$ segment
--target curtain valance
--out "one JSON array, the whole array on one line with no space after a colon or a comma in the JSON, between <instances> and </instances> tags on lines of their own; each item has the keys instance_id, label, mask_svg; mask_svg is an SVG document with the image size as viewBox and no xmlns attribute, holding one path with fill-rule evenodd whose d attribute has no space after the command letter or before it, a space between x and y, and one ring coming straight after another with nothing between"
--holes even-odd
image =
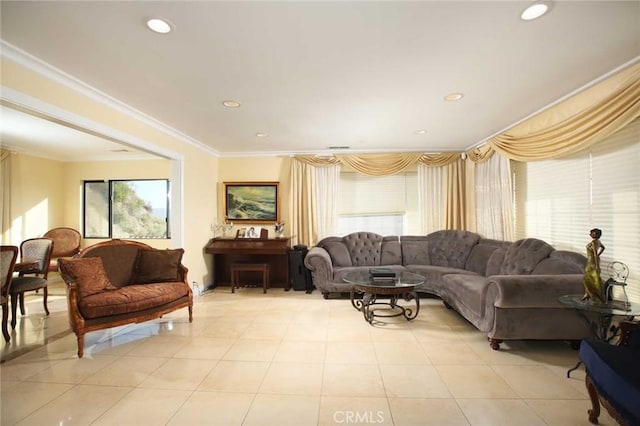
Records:
<instances>
[{"instance_id":1,"label":"curtain valance","mask_svg":"<svg viewBox=\"0 0 640 426\"><path fill-rule=\"evenodd\" d=\"M627 125L640 115L640 64L637 64L613 77L602 86L596 86L578 95L591 101L594 97L600 98L567 118L559 119L563 111L553 111L531 119L508 132L503 133L492 138L487 142L488 148L496 151L511 159L519 161L533 161L557 158L578 152L593 145ZM611 89L612 81L624 78L624 80ZM575 109L575 105L568 100L567 110ZM557 108L560 110L564 107L560 104Z\"/></svg>"},{"instance_id":2,"label":"curtain valance","mask_svg":"<svg viewBox=\"0 0 640 426\"><path fill-rule=\"evenodd\" d=\"M442 167L453 163L460 158L460 153L425 154L421 153L388 153L383 154L352 154L337 155L329 157L323 157L311 155L300 155L293 157L297 160L303 163L317 167L324 167L339 164L344 164L354 169L359 173L370 176L383 176L397 174L419 163L427 166L436 167Z\"/></svg>"}]
</instances>

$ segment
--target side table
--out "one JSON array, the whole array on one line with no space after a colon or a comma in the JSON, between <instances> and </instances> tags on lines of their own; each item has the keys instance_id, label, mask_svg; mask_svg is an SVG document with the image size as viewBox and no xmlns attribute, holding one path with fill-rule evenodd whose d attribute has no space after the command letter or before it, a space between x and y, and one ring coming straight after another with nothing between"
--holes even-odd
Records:
<instances>
[{"instance_id":1,"label":"side table","mask_svg":"<svg viewBox=\"0 0 640 426\"><path fill-rule=\"evenodd\" d=\"M562 295L558 300L563 305L576 310L587 322L593 331L596 338L604 342L610 342L617 334L619 329L616 325L612 325L613 317L620 317L623 319L632 320L636 316L640 315L640 304L631 302L626 305L615 302L610 302L605 304L592 302L591 300L583 300L583 295L579 294ZM570 373L578 368L582 362L578 361L576 365L567 371L567 377L570 377Z\"/></svg>"}]
</instances>

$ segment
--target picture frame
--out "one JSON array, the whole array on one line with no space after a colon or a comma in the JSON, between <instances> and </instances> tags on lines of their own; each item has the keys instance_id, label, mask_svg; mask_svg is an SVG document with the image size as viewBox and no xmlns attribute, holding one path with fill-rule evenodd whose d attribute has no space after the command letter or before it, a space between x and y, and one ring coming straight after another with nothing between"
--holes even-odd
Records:
<instances>
[{"instance_id":1,"label":"picture frame","mask_svg":"<svg viewBox=\"0 0 640 426\"><path fill-rule=\"evenodd\" d=\"M223 182L224 188L224 208L225 220L240 223L267 223L280 222L279 182Z\"/></svg>"}]
</instances>

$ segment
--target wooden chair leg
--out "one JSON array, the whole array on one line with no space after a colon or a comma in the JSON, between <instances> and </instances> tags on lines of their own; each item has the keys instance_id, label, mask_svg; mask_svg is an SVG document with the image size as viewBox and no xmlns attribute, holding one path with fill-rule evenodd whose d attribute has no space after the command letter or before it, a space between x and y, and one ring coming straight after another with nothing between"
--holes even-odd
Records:
<instances>
[{"instance_id":1,"label":"wooden chair leg","mask_svg":"<svg viewBox=\"0 0 640 426\"><path fill-rule=\"evenodd\" d=\"M2 305L2 331L5 341L8 342L10 341L10 335L8 331L8 310L9 308L8 303Z\"/></svg>"},{"instance_id":2,"label":"wooden chair leg","mask_svg":"<svg viewBox=\"0 0 640 426\"><path fill-rule=\"evenodd\" d=\"M45 312L48 317L50 313L48 309L48 303L47 305L48 297L48 287L44 287L43 294L43 303Z\"/></svg>"},{"instance_id":3,"label":"wooden chair leg","mask_svg":"<svg viewBox=\"0 0 640 426\"><path fill-rule=\"evenodd\" d=\"M15 329L17 321L17 310L18 298L18 294L11 294L11 311L12 315L11 322L12 329Z\"/></svg>"},{"instance_id":4,"label":"wooden chair leg","mask_svg":"<svg viewBox=\"0 0 640 426\"><path fill-rule=\"evenodd\" d=\"M78 353L77 351L78 358L82 358L84 353L83 348L84 350L84 334L77 334L77 339Z\"/></svg>"},{"instance_id":5,"label":"wooden chair leg","mask_svg":"<svg viewBox=\"0 0 640 426\"><path fill-rule=\"evenodd\" d=\"M24 316L26 311L24 301L24 292L20 293L19 292L19 296L20 312L23 317Z\"/></svg>"},{"instance_id":6,"label":"wooden chair leg","mask_svg":"<svg viewBox=\"0 0 640 426\"><path fill-rule=\"evenodd\" d=\"M600 414L600 406L598 394L597 390L590 376L587 374L585 378L585 383L592 405L592 409L588 410L588 419L590 423L594 424L598 424L598 418Z\"/></svg>"}]
</instances>

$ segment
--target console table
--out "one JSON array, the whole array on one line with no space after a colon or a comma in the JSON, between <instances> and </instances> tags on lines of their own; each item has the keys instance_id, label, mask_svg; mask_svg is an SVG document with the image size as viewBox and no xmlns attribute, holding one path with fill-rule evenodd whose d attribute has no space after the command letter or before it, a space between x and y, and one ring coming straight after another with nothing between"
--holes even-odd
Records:
<instances>
[{"instance_id":1,"label":"console table","mask_svg":"<svg viewBox=\"0 0 640 426\"><path fill-rule=\"evenodd\" d=\"M212 238L204 249L206 253L213 255L213 286L231 286L231 263L264 263L268 264L270 287L279 287L290 290L288 255L290 238L271 238L267 239L249 238Z\"/></svg>"}]
</instances>

